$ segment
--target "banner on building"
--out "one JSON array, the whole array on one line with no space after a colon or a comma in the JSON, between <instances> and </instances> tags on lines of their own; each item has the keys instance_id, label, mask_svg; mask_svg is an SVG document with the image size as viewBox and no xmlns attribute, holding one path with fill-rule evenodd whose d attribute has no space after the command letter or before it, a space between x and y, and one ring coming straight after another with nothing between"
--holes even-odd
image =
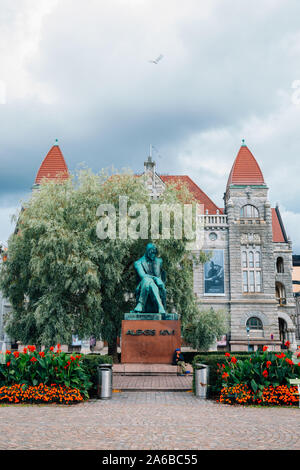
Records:
<instances>
[{"instance_id":1,"label":"banner on building","mask_svg":"<svg viewBox=\"0 0 300 470\"><path fill-rule=\"evenodd\" d=\"M212 253L212 256L209 261L205 263L204 268L204 291L205 295L225 295L224 274L224 250L220 249L216 249L214 250L205 250L206 254Z\"/></svg>"}]
</instances>

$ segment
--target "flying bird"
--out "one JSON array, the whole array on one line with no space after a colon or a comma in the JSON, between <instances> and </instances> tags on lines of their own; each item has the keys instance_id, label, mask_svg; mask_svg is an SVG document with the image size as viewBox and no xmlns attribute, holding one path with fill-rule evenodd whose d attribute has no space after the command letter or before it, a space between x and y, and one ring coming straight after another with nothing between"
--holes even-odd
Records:
<instances>
[{"instance_id":1,"label":"flying bird","mask_svg":"<svg viewBox=\"0 0 300 470\"><path fill-rule=\"evenodd\" d=\"M148 61L151 63L158 64L158 63L163 57L163 56L161 53L156 59Z\"/></svg>"}]
</instances>

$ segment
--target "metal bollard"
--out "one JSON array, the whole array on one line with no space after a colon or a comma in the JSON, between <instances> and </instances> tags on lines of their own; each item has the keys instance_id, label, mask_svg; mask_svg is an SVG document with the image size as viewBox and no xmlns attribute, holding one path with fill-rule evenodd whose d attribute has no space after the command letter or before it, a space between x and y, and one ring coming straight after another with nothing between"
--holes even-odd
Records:
<instances>
[{"instance_id":1,"label":"metal bollard","mask_svg":"<svg viewBox=\"0 0 300 470\"><path fill-rule=\"evenodd\" d=\"M112 397L112 364L102 364L97 367L98 376L97 391L97 395L98 399L111 399Z\"/></svg>"},{"instance_id":2,"label":"metal bollard","mask_svg":"<svg viewBox=\"0 0 300 470\"><path fill-rule=\"evenodd\" d=\"M207 393L209 374L209 368L207 365L199 363L195 364L195 385L196 397L203 398L201 399L206 399L207 397Z\"/></svg>"}]
</instances>

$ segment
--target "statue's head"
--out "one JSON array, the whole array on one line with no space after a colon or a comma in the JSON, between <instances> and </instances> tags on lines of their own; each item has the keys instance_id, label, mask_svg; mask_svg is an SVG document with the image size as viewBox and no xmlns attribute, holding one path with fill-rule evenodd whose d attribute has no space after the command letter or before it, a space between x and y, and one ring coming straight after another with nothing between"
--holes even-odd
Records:
<instances>
[{"instance_id":1,"label":"statue's head","mask_svg":"<svg viewBox=\"0 0 300 470\"><path fill-rule=\"evenodd\" d=\"M145 252L146 257L152 261L155 259L157 253L157 249L155 245L152 243L148 243L146 247L146 254Z\"/></svg>"}]
</instances>

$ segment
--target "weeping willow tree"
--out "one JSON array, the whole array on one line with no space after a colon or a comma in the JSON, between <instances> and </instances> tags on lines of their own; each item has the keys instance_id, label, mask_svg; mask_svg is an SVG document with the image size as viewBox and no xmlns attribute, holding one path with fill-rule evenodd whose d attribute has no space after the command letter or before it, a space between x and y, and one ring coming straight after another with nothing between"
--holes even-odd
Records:
<instances>
[{"instance_id":1,"label":"weeping willow tree","mask_svg":"<svg viewBox=\"0 0 300 470\"><path fill-rule=\"evenodd\" d=\"M115 214L116 232L125 224L119 208L120 196L126 197L128 209L134 204L139 204L147 209L150 223L151 204L175 203L196 205L193 197L185 187L168 187L158 202L151 200L143 179L126 172L109 175L104 172L95 175L89 170L81 170L77 175L58 182L44 181L23 208L17 219L17 229L8 242L8 257L2 265L0 287L13 306L5 327L9 335L25 344L31 343L48 346L56 342L69 344L73 333L84 339L93 335L108 341L109 351L116 361L117 342L124 313L133 309L135 305L134 293L136 286L136 277L132 263L143 254L149 238L130 237L100 238L97 233L97 210L101 204L109 204L117 209ZM201 251L193 255L187 249L188 239L174 239L171 232L171 238L155 240L159 253L164 262L164 268L167 274L167 309L181 314L184 334L186 325L191 329L192 322L199 312L193 290L193 263L206 261L206 257ZM135 220L135 227L139 227L138 214L130 220ZM130 221L127 214L126 226Z\"/></svg>"}]
</instances>

